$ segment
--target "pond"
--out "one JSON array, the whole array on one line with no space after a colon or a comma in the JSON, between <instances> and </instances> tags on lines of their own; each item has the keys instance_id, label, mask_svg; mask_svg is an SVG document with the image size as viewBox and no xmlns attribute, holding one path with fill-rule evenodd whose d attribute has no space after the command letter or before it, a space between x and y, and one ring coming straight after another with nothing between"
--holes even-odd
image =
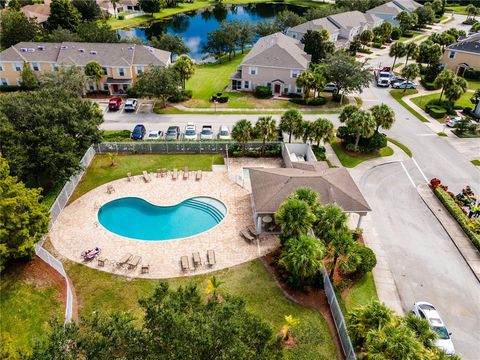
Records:
<instances>
[{"instance_id":1,"label":"pond","mask_svg":"<svg viewBox=\"0 0 480 360\"><path fill-rule=\"evenodd\" d=\"M241 5L224 5L206 8L176 15L171 18L153 22L146 26L118 30L120 37L131 36L136 36L146 41L165 32L180 35L190 50L189 56L198 61L204 60L207 56L201 49L206 42L208 33L219 28L222 21L247 21L253 24L260 21L273 20L278 12L285 10L289 10L301 15L307 10L307 8L293 5L276 3L253 3Z\"/></svg>"}]
</instances>

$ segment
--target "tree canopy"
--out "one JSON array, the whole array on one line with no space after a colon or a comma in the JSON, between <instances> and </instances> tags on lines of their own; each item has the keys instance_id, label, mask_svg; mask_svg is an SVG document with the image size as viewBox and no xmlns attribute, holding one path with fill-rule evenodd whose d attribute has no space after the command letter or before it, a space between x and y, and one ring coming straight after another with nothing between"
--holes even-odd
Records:
<instances>
[{"instance_id":1,"label":"tree canopy","mask_svg":"<svg viewBox=\"0 0 480 360\"><path fill-rule=\"evenodd\" d=\"M95 20L100 18L102 14L102 12L96 1L86 0L72 0L72 3L74 7L78 10L81 16L81 17L84 21L88 21Z\"/></svg>"},{"instance_id":2,"label":"tree canopy","mask_svg":"<svg viewBox=\"0 0 480 360\"><path fill-rule=\"evenodd\" d=\"M281 227L283 240L284 239L296 238L302 235L307 235L312 228L316 218L310 207L306 202L293 197L289 197L281 204L275 215L275 222Z\"/></svg>"},{"instance_id":3,"label":"tree canopy","mask_svg":"<svg viewBox=\"0 0 480 360\"><path fill-rule=\"evenodd\" d=\"M112 30L111 26L107 22L103 21L86 21L78 25L76 32L83 42L113 43L119 42L118 36L115 30Z\"/></svg>"},{"instance_id":4,"label":"tree canopy","mask_svg":"<svg viewBox=\"0 0 480 360\"><path fill-rule=\"evenodd\" d=\"M289 143L291 143L292 134L296 133L298 129L302 126L303 117L299 110L295 109L291 109L286 111L281 117L280 124L280 129L285 132L289 133Z\"/></svg>"},{"instance_id":5,"label":"tree canopy","mask_svg":"<svg viewBox=\"0 0 480 360\"><path fill-rule=\"evenodd\" d=\"M195 72L195 64L192 59L187 56L180 56L175 62L174 66L173 66L179 75L181 79L182 84L182 88L185 89L186 81L187 80L191 78Z\"/></svg>"},{"instance_id":6,"label":"tree canopy","mask_svg":"<svg viewBox=\"0 0 480 360\"><path fill-rule=\"evenodd\" d=\"M60 89L47 87L34 91L8 94L0 97L0 115L4 116L4 121L0 122L0 140L2 154L9 163L12 172L28 185L41 186L46 192L56 183L67 179L79 169L79 161L88 147L93 143L100 142L101 134L98 127L103 122L103 114L96 103L79 98L77 94Z\"/></svg>"},{"instance_id":7,"label":"tree canopy","mask_svg":"<svg viewBox=\"0 0 480 360\"><path fill-rule=\"evenodd\" d=\"M32 41L41 34L42 30L35 20L31 18L27 18L23 12L8 9L3 11L0 20L0 29L1 27L0 46L4 49L23 41Z\"/></svg>"},{"instance_id":8,"label":"tree canopy","mask_svg":"<svg viewBox=\"0 0 480 360\"><path fill-rule=\"evenodd\" d=\"M161 10L162 4L160 0L139 0L138 3L140 7L143 12L152 14L160 11Z\"/></svg>"},{"instance_id":9,"label":"tree canopy","mask_svg":"<svg viewBox=\"0 0 480 360\"><path fill-rule=\"evenodd\" d=\"M325 58L329 55L333 54L335 50L335 45L333 42L329 41L330 35L327 30L323 29L318 31L307 30L306 34L304 36L301 41L304 45L304 51L312 56L311 61L317 63Z\"/></svg>"},{"instance_id":10,"label":"tree canopy","mask_svg":"<svg viewBox=\"0 0 480 360\"><path fill-rule=\"evenodd\" d=\"M162 106L165 107L168 98L178 93L181 86L181 80L177 71L172 67L167 68L158 66L154 66L139 76L135 85L135 87L139 95L162 99Z\"/></svg>"},{"instance_id":11,"label":"tree canopy","mask_svg":"<svg viewBox=\"0 0 480 360\"><path fill-rule=\"evenodd\" d=\"M234 127L233 127L231 135L233 139L237 142L241 144L242 148L242 153L246 153L245 152L246 143L253 137L253 129L252 124L249 120L243 119L235 123Z\"/></svg>"},{"instance_id":12,"label":"tree canopy","mask_svg":"<svg viewBox=\"0 0 480 360\"><path fill-rule=\"evenodd\" d=\"M78 10L74 6L70 0L52 0L50 7L50 14L48 20L49 28L54 29L60 27L64 29L70 30L74 31L79 24L81 20L81 16Z\"/></svg>"},{"instance_id":13,"label":"tree canopy","mask_svg":"<svg viewBox=\"0 0 480 360\"><path fill-rule=\"evenodd\" d=\"M26 258L31 257L34 253L34 244L39 241L48 230L49 217L47 209L39 202L41 198L40 193L40 189L30 189L25 187L24 183L18 181L16 177L11 176L8 164L4 158L0 155L0 272L4 269L6 263L11 259ZM0 123L8 121L0 114Z\"/></svg>"},{"instance_id":14,"label":"tree canopy","mask_svg":"<svg viewBox=\"0 0 480 360\"><path fill-rule=\"evenodd\" d=\"M169 34L171 33L163 33L160 35L152 38L150 42L150 46L163 50L168 51L172 53L172 55L180 55L188 53L190 51L183 41L183 39L177 35Z\"/></svg>"}]
</instances>

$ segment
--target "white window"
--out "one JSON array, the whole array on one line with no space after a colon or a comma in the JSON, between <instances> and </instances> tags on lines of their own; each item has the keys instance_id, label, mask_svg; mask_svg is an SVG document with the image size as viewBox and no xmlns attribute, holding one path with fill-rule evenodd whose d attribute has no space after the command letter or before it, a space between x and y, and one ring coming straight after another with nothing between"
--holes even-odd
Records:
<instances>
[{"instance_id":1,"label":"white window","mask_svg":"<svg viewBox=\"0 0 480 360\"><path fill-rule=\"evenodd\" d=\"M249 67L249 75L257 75L258 73L258 68L256 67Z\"/></svg>"},{"instance_id":2,"label":"white window","mask_svg":"<svg viewBox=\"0 0 480 360\"><path fill-rule=\"evenodd\" d=\"M244 81L244 87L245 89L249 89L249 81Z\"/></svg>"},{"instance_id":3,"label":"white window","mask_svg":"<svg viewBox=\"0 0 480 360\"><path fill-rule=\"evenodd\" d=\"M300 72L299 70L291 70L291 75L290 73L291 78L297 78L299 76Z\"/></svg>"},{"instance_id":4,"label":"white window","mask_svg":"<svg viewBox=\"0 0 480 360\"><path fill-rule=\"evenodd\" d=\"M286 86L284 86L283 90L284 94L288 94L290 91L290 85Z\"/></svg>"},{"instance_id":5,"label":"white window","mask_svg":"<svg viewBox=\"0 0 480 360\"><path fill-rule=\"evenodd\" d=\"M456 55L456 52L454 51L449 51L448 57L450 58L448 59L454 59Z\"/></svg>"},{"instance_id":6,"label":"white window","mask_svg":"<svg viewBox=\"0 0 480 360\"><path fill-rule=\"evenodd\" d=\"M31 66L34 71L38 71L40 70L39 65L37 62L33 62L32 64L31 62Z\"/></svg>"},{"instance_id":7,"label":"white window","mask_svg":"<svg viewBox=\"0 0 480 360\"><path fill-rule=\"evenodd\" d=\"M8 85L8 79L5 78L1 78L1 84L4 85Z\"/></svg>"},{"instance_id":8,"label":"white window","mask_svg":"<svg viewBox=\"0 0 480 360\"><path fill-rule=\"evenodd\" d=\"M125 76L125 69L123 68L119 68L118 71L119 76Z\"/></svg>"},{"instance_id":9,"label":"white window","mask_svg":"<svg viewBox=\"0 0 480 360\"><path fill-rule=\"evenodd\" d=\"M108 84L104 83L103 86L103 90L108 91L109 91L109 87Z\"/></svg>"},{"instance_id":10,"label":"white window","mask_svg":"<svg viewBox=\"0 0 480 360\"><path fill-rule=\"evenodd\" d=\"M22 70L23 65L20 63L15 63L15 65L14 63L15 71L19 72L23 71Z\"/></svg>"},{"instance_id":11,"label":"white window","mask_svg":"<svg viewBox=\"0 0 480 360\"><path fill-rule=\"evenodd\" d=\"M144 67L142 66L137 66L136 71L137 69L137 74L139 75L143 73L144 71Z\"/></svg>"}]
</instances>

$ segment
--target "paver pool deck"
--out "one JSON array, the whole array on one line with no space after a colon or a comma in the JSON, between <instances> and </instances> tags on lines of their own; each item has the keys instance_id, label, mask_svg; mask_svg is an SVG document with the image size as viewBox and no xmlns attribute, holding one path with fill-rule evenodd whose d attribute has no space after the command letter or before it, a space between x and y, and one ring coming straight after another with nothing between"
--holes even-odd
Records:
<instances>
[{"instance_id":1,"label":"paver pool deck","mask_svg":"<svg viewBox=\"0 0 480 360\"><path fill-rule=\"evenodd\" d=\"M135 176L133 182L123 178L100 186L87 193L65 208L50 232L51 242L60 255L73 261L104 271L132 277L159 278L168 278L206 273L237 265L265 255L279 246L278 238L272 235L264 235L258 243L248 244L239 234L240 230L253 223L250 193L229 179L227 173L215 172L204 172L201 180L197 181L192 171L186 181L180 172L178 180L172 180L170 171L167 177L161 177L151 174L151 182L146 183L141 176ZM228 208L227 216L214 228L189 238L163 241L145 241L132 239L120 236L109 231L99 224L97 214L100 207L110 201L124 197L140 197L156 205L175 205L193 196L209 196L221 200ZM140 264L136 269L129 271L115 268L112 263L128 254L141 256L141 264L150 264L150 271L146 274L140 274ZM80 252L96 247L101 248L101 257L108 259L104 267L99 267L96 260L84 263ZM181 256L188 256L192 271L181 272L180 261ZM215 250L216 264L209 268L206 264L207 250ZM192 257L193 252L199 252L203 264L194 271ZM115 191L111 194L107 193L107 186L113 186Z\"/></svg>"}]
</instances>

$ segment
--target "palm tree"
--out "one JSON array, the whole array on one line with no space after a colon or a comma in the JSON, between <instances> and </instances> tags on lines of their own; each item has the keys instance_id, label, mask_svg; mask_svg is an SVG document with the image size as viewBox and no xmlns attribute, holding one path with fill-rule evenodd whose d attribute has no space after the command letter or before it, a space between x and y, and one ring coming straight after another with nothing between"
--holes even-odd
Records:
<instances>
[{"instance_id":1,"label":"palm tree","mask_svg":"<svg viewBox=\"0 0 480 360\"><path fill-rule=\"evenodd\" d=\"M348 216L343 212L342 208L335 204L325 204L327 205L320 206L315 210L315 214L316 220L314 224L314 232L316 236L322 240L328 245L331 240L332 235L347 230L347 224Z\"/></svg>"},{"instance_id":2,"label":"palm tree","mask_svg":"<svg viewBox=\"0 0 480 360\"><path fill-rule=\"evenodd\" d=\"M370 110L375 121L377 126L375 130L377 133L380 127L387 130L392 127L395 120L395 112L386 104L383 103L378 105L373 106Z\"/></svg>"},{"instance_id":3,"label":"palm tree","mask_svg":"<svg viewBox=\"0 0 480 360\"><path fill-rule=\"evenodd\" d=\"M408 81L412 80L419 76L420 72L420 69L418 65L416 64L408 64L402 69L401 74ZM406 87L405 85L403 92L405 92L406 91Z\"/></svg>"},{"instance_id":4,"label":"palm tree","mask_svg":"<svg viewBox=\"0 0 480 360\"><path fill-rule=\"evenodd\" d=\"M289 197L281 204L275 215L275 222L282 228L282 234L284 239L293 238L303 235L305 235L311 230L316 218L309 206L306 202L293 197Z\"/></svg>"},{"instance_id":5,"label":"palm tree","mask_svg":"<svg viewBox=\"0 0 480 360\"><path fill-rule=\"evenodd\" d=\"M234 126L231 134L233 139L237 142L241 144L242 150L242 155L246 154L245 153L246 148L246 144L252 137L253 130L251 122L245 119L241 119L243 120L238 121Z\"/></svg>"},{"instance_id":6,"label":"palm tree","mask_svg":"<svg viewBox=\"0 0 480 360\"><path fill-rule=\"evenodd\" d=\"M296 319L291 315L287 315L283 318L285 318L285 322L282 326L280 332L283 341L286 342L291 335L290 332L291 328L297 325L298 325L299 321L300 320Z\"/></svg>"},{"instance_id":7,"label":"palm tree","mask_svg":"<svg viewBox=\"0 0 480 360\"><path fill-rule=\"evenodd\" d=\"M320 198L319 199L319 194L310 188L306 187L298 187L293 195L293 197L294 197L302 201L305 201L313 211L316 209L319 204Z\"/></svg>"},{"instance_id":8,"label":"palm tree","mask_svg":"<svg viewBox=\"0 0 480 360\"><path fill-rule=\"evenodd\" d=\"M401 42L398 41L392 44L390 49L389 54L390 57L394 57L394 61L392 65L392 69L394 68L397 58L402 57L406 55L406 52L405 45Z\"/></svg>"},{"instance_id":9,"label":"palm tree","mask_svg":"<svg viewBox=\"0 0 480 360\"><path fill-rule=\"evenodd\" d=\"M334 233L332 237L331 237L329 249L331 254L333 257L330 271L329 276L333 283L333 278L334 272L336 268L339 257L347 255L352 248L354 244L354 242L351 231L348 229L342 229L344 230Z\"/></svg>"},{"instance_id":10,"label":"palm tree","mask_svg":"<svg viewBox=\"0 0 480 360\"><path fill-rule=\"evenodd\" d=\"M325 255L325 249L321 241L313 237L305 235L302 235L297 238L291 238L286 241L280 257L279 264L287 270L291 274L300 278L301 282L304 283L305 279L317 275L323 267L323 259Z\"/></svg>"},{"instance_id":11,"label":"palm tree","mask_svg":"<svg viewBox=\"0 0 480 360\"><path fill-rule=\"evenodd\" d=\"M372 115L369 111L363 110L358 110L346 123L347 127L351 133L356 135L355 146L355 151L358 151L358 145L360 137L369 138L375 133L376 123Z\"/></svg>"},{"instance_id":12,"label":"palm tree","mask_svg":"<svg viewBox=\"0 0 480 360\"><path fill-rule=\"evenodd\" d=\"M303 96L304 98L308 98L310 94L311 89L314 88L315 84L315 77L313 72L309 69L307 69L298 76L296 80L296 86L303 88Z\"/></svg>"},{"instance_id":13,"label":"palm tree","mask_svg":"<svg viewBox=\"0 0 480 360\"><path fill-rule=\"evenodd\" d=\"M307 120L303 120L302 122L301 129L301 136L304 143L306 143L310 140L311 141L313 137L312 134L312 124L311 122Z\"/></svg>"},{"instance_id":14,"label":"palm tree","mask_svg":"<svg viewBox=\"0 0 480 360\"><path fill-rule=\"evenodd\" d=\"M173 66L179 75L182 81L182 87L185 91L186 81L186 80L190 79L193 75L195 72L195 64L192 59L185 55L178 57Z\"/></svg>"},{"instance_id":15,"label":"palm tree","mask_svg":"<svg viewBox=\"0 0 480 360\"><path fill-rule=\"evenodd\" d=\"M343 109L339 116L339 120L343 123L348 121L359 109L359 107L355 105L346 105Z\"/></svg>"},{"instance_id":16,"label":"palm tree","mask_svg":"<svg viewBox=\"0 0 480 360\"><path fill-rule=\"evenodd\" d=\"M371 30L367 29L368 30L365 30L360 34L359 39L361 43L364 47L373 40L374 36L373 32Z\"/></svg>"},{"instance_id":17,"label":"palm tree","mask_svg":"<svg viewBox=\"0 0 480 360\"><path fill-rule=\"evenodd\" d=\"M329 120L324 118L317 118L311 125L312 136L317 142L317 146L320 146L320 141L328 142L332 140L335 136L335 132L333 123Z\"/></svg>"},{"instance_id":18,"label":"palm tree","mask_svg":"<svg viewBox=\"0 0 480 360\"><path fill-rule=\"evenodd\" d=\"M224 282L219 281L213 274L209 279L207 284L207 288L206 291L207 295L212 295L214 299L217 299L217 293L219 288Z\"/></svg>"},{"instance_id":19,"label":"palm tree","mask_svg":"<svg viewBox=\"0 0 480 360\"><path fill-rule=\"evenodd\" d=\"M255 131L256 135L262 139L262 157L265 153L265 147L266 141L273 140L277 135L277 130L276 121L270 116L264 116L259 118L255 126Z\"/></svg>"},{"instance_id":20,"label":"palm tree","mask_svg":"<svg viewBox=\"0 0 480 360\"><path fill-rule=\"evenodd\" d=\"M99 63L95 61L91 61L85 65L85 75L97 84L97 91L99 90L99 86L98 82L102 79L105 74L103 68Z\"/></svg>"},{"instance_id":21,"label":"palm tree","mask_svg":"<svg viewBox=\"0 0 480 360\"><path fill-rule=\"evenodd\" d=\"M474 20L476 15L478 15L478 10L475 5L471 4L470 4L466 6L465 10L467 13L467 20Z\"/></svg>"},{"instance_id":22,"label":"palm tree","mask_svg":"<svg viewBox=\"0 0 480 360\"><path fill-rule=\"evenodd\" d=\"M445 95L450 103L452 103L452 104L462 96L466 91L468 87L468 83L465 79L461 77L455 76L455 77L452 83L447 85L445 89Z\"/></svg>"},{"instance_id":23,"label":"palm tree","mask_svg":"<svg viewBox=\"0 0 480 360\"><path fill-rule=\"evenodd\" d=\"M291 143L291 138L293 133L299 129L302 125L302 122L303 118L301 112L296 109L292 109L287 111L282 115L280 122L280 129L283 131L287 132L289 135L289 143Z\"/></svg>"},{"instance_id":24,"label":"palm tree","mask_svg":"<svg viewBox=\"0 0 480 360\"><path fill-rule=\"evenodd\" d=\"M120 1L121 0L110 0L111 5L112 4L114 11L114 16L116 19L117 13L116 11L117 5Z\"/></svg>"},{"instance_id":25,"label":"palm tree","mask_svg":"<svg viewBox=\"0 0 480 360\"><path fill-rule=\"evenodd\" d=\"M113 167L116 165L115 162L116 158L118 157L118 153L116 152L109 152L108 151L107 156L110 162L110 166Z\"/></svg>"},{"instance_id":26,"label":"palm tree","mask_svg":"<svg viewBox=\"0 0 480 360\"><path fill-rule=\"evenodd\" d=\"M413 42L411 42L405 45L405 57L406 55L405 67L407 64L409 59L416 59L419 53L419 49L417 45Z\"/></svg>"},{"instance_id":27,"label":"palm tree","mask_svg":"<svg viewBox=\"0 0 480 360\"><path fill-rule=\"evenodd\" d=\"M415 333L417 338L422 342L424 346L431 349L435 346L433 342L438 338L438 334L430 328L429 322L425 319L419 317L412 313L408 313L403 319L404 324L409 328Z\"/></svg>"},{"instance_id":28,"label":"palm tree","mask_svg":"<svg viewBox=\"0 0 480 360\"><path fill-rule=\"evenodd\" d=\"M440 87L442 88L439 99L439 101L441 101L445 88L447 88L453 81L455 77L455 75L452 70L446 69L447 70L443 71L439 74L437 76L434 81L435 86Z\"/></svg>"}]
</instances>

